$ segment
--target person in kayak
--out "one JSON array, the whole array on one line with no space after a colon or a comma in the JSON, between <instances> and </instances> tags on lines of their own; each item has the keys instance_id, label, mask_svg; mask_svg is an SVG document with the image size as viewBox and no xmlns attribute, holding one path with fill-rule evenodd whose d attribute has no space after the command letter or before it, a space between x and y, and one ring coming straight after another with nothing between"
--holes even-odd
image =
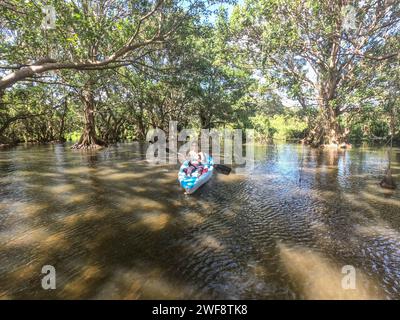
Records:
<instances>
[{"instance_id":1,"label":"person in kayak","mask_svg":"<svg viewBox=\"0 0 400 320\"><path fill-rule=\"evenodd\" d=\"M184 171L187 176L191 176L192 173L197 170L199 175L200 176L203 172L205 169L203 163L207 162L206 161L206 158L204 152L198 152L198 146L196 142L192 142L191 149L188 154L188 161L189 159L188 167L184 169Z\"/></svg>"}]
</instances>

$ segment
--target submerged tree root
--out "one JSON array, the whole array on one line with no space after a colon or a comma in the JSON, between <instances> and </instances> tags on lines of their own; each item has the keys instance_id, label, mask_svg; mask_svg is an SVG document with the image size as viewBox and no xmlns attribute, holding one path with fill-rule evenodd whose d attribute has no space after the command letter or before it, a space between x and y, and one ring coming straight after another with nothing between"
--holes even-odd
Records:
<instances>
[{"instance_id":1,"label":"submerged tree root","mask_svg":"<svg viewBox=\"0 0 400 320\"><path fill-rule=\"evenodd\" d=\"M382 180L380 183L380 185L382 188L389 189L396 189L397 187L397 186L392 176L391 169L388 169L386 175Z\"/></svg>"},{"instance_id":2,"label":"submerged tree root","mask_svg":"<svg viewBox=\"0 0 400 320\"><path fill-rule=\"evenodd\" d=\"M106 147L106 145L92 144L83 144L75 143L71 148L71 149L78 150L94 150L101 149L105 147Z\"/></svg>"},{"instance_id":3,"label":"submerged tree root","mask_svg":"<svg viewBox=\"0 0 400 320\"><path fill-rule=\"evenodd\" d=\"M107 143L101 140L96 137L85 134L81 136L80 140L71 147L71 149L80 150L97 150L102 148L107 147Z\"/></svg>"}]
</instances>

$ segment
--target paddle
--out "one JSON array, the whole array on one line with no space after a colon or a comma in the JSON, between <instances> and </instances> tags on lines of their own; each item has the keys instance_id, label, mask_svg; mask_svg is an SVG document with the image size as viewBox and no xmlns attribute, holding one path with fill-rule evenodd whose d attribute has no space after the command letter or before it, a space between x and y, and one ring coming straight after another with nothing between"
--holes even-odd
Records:
<instances>
[{"instance_id":1,"label":"paddle","mask_svg":"<svg viewBox=\"0 0 400 320\"><path fill-rule=\"evenodd\" d=\"M229 175L232 169L229 167L225 165L219 164L215 164L213 165L216 171L220 173L225 175Z\"/></svg>"},{"instance_id":2,"label":"paddle","mask_svg":"<svg viewBox=\"0 0 400 320\"><path fill-rule=\"evenodd\" d=\"M213 166L217 172L225 175L229 175L232 169L229 167L225 165L219 164L214 164ZM168 148L166 148L166 151L168 152L175 152L173 151ZM186 156L181 153L177 152L176 152L175 153L179 155Z\"/></svg>"}]
</instances>

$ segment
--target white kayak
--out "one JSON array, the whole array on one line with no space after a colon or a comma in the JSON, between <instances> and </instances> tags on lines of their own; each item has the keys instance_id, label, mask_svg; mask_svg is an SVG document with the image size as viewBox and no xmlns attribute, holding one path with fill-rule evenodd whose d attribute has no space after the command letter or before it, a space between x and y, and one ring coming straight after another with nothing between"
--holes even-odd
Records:
<instances>
[{"instance_id":1,"label":"white kayak","mask_svg":"<svg viewBox=\"0 0 400 320\"><path fill-rule=\"evenodd\" d=\"M187 194L193 194L197 189L210 180L213 174L214 170L214 165L212 157L206 154L207 163L203 165L207 172L203 172L199 177L197 170L192 172L192 173L189 177L183 170L188 167L189 161L187 160L182 164L178 173L178 179L180 184Z\"/></svg>"}]
</instances>

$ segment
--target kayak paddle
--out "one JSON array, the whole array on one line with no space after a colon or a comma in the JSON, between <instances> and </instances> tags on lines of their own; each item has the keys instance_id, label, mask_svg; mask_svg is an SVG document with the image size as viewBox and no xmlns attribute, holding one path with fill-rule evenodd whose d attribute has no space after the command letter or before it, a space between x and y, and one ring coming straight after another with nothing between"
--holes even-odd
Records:
<instances>
[{"instance_id":1,"label":"kayak paddle","mask_svg":"<svg viewBox=\"0 0 400 320\"><path fill-rule=\"evenodd\" d=\"M213 165L217 172L221 173L225 175L229 175L232 169L229 167L225 165L219 164L215 164Z\"/></svg>"}]
</instances>

